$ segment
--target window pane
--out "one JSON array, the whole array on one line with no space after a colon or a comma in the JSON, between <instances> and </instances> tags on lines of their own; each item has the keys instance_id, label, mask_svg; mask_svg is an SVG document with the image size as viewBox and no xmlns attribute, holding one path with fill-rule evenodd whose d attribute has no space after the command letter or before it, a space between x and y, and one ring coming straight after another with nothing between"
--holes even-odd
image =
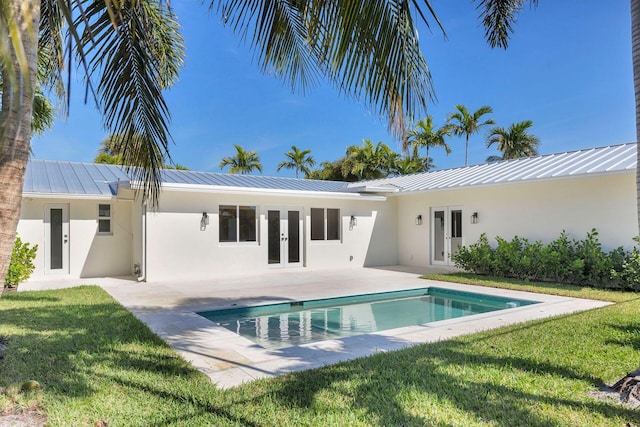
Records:
<instances>
[{"instance_id":1,"label":"window pane","mask_svg":"<svg viewBox=\"0 0 640 427\"><path fill-rule=\"evenodd\" d=\"M452 210L451 213L451 238L458 238L462 237L462 210Z\"/></svg>"},{"instance_id":2,"label":"window pane","mask_svg":"<svg viewBox=\"0 0 640 427\"><path fill-rule=\"evenodd\" d=\"M236 223L237 225L237 213L236 206L227 206L221 205L219 209L219 242L236 242L237 240Z\"/></svg>"},{"instance_id":3,"label":"window pane","mask_svg":"<svg viewBox=\"0 0 640 427\"><path fill-rule=\"evenodd\" d=\"M288 262L293 263L300 262L300 236L299 229L300 231L299 220L299 211L288 211Z\"/></svg>"},{"instance_id":4,"label":"window pane","mask_svg":"<svg viewBox=\"0 0 640 427\"><path fill-rule=\"evenodd\" d=\"M98 221L98 232L101 233L111 233L111 220L105 219L101 219L99 220Z\"/></svg>"},{"instance_id":5,"label":"window pane","mask_svg":"<svg viewBox=\"0 0 640 427\"><path fill-rule=\"evenodd\" d=\"M101 217L110 217L111 215L110 208L112 207L108 204L99 204L99 209L98 216Z\"/></svg>"},{"instance_id":6,"label":"window pane","mask_svg":"<svg viewBox=\"0 0 640 427\"><path fill-rule=\"evenodd\" d=\"M256 208L251 206L239 206L239 221L240 237L239 241L244 242L255 242L257 233L256 232Z\"/></svg>"},{"instance_id":7,"label":"window pane","mask_svg":"<svg viewBox=\"0 0 640 427\"><path fill-rule=\"evenodd\" d=\"M63 268L63 209L52 209L50 211L50 245L51 249L50 260L50 269L54 270Z\"/></svg>"},{"instance_id":8,"label":"window pane","mask_svg":"<svg viewBox=\"0 0 640 427\"><path fill-rule=\"evenodd\" d=\"M311 208L310 212L311 214L311 240L324 240L324 209L320 208Z\"/></svg>"},{"instance_id":9,"label":"window pane","mask_svg":"<svg viewBox=\"0 0 640 427\"><path fill-rule=\"evenodd\" d=\"M269 210L267 215L268 221L268 264L280 264L281 260L281 247L280 224L280 211L275 211Z\"/></svg>"},{"instance_id":10,"label":"window pane","mask_svg":"<svg viewBox=\"0 0 640 427\"><path fill-rule=\"evenodd\" d=\"M340 240L340 213L339 209L327 209L327 240Z\"/></svg>"}]
</instances>

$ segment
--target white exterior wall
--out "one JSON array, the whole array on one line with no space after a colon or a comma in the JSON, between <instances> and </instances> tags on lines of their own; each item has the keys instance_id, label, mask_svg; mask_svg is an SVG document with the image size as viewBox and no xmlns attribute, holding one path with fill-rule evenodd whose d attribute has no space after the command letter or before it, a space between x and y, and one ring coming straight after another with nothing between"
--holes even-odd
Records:
<instances>
[{"instance_id":1,"label":"white exterior wall","mask_svg":"<svg viewBox=\"0 0 640 427\"><path fill-rule=\"evenodd\" d=\"M556 239L564 229L571 238L583 239L592 228L596 228L604 250L610 250L621 245L629 249L633 246L632 237L638 234L637 223L635 174L629 173L616 175L572 178L530 183L514 183L470 189L451 189L397 197L398 209L399 263L404 265L421 266L430 265L430 207L459 206L463 208L462 220L464 241L466 245L476 242L482 233L486 233L491 243L495 244L495 235L509 240L516 235L533 241L540 240L545 244ZM478 224L471 224L470 217L473 212L478 212ZM421 226L414 225L417 214L422 214L423 222Z\"/></svg>"},{"instance_id":2,"label":"white exterior wall","mask_svg":"<svg viewBox=\"0 0 640 427\"><path fill-rule=\"evenodd\" d=\"M36 268L31 277L33 279L41 279L47 277L45 273L45 204L66 204L69 208L69 277L75 278L130 275L132 270L132 241L133 233L131 225L132 201L105 200L51 199L23 197L21 215L17 231L22 240L38 246L35 262ZM98 204L110 203L112 211L112 235L97 235Z\"/></svg>"},{"instance_id":3,"label":"white exterior wall","mask_svg":"<svg viewBox=\"0 0 640 427\"><path fill-rule=\"evenodd\" d=\"M162 194L157 212L148 212L146 221L147 243L146 272L148 281L179 279L201 279L216 275L255 273L270 268L267 262L267 230L266 217L267 209L277 207L301 208L303 217L303 266L307 268L339 268L397 264L397 237L394 225L396 221L395 200L379 201L279 196L201 193L165 190ZM258 219L258 242L219 243L218 210L220 205L257 206ZM341 241L310 241L310 209L312 208L339 208L341 219ZM207 212L210 221L205 230L199 229L203 211ZM351 214L357 218L357 225L350 229L349 224Z\"/></svg>"}]
</instances>

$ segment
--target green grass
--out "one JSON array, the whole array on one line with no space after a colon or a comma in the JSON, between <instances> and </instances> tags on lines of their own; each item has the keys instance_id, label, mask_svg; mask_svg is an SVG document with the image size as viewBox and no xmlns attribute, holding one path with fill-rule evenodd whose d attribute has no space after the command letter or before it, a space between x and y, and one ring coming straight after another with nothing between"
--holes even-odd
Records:
<instances>
[{"instance_id":1,"label":"green grass","mask_svg":"<svg viewBox=\"0 0 640 427\"><path fill-rule=\"evenodd\" d=\"M637 367L640 357L640 300L631 300L593 311L523 324L427 345L423 345L317 369L251 383L231 390L220 391L103 291L93 286L65 290L4 295L0 300L0 335L9 338L9 345L0 366L0 385L6 392L0 395L0 407L42 405L52 426L91 426L102 418L112 426L202 426L206 425L277 426L313 425L318 426L372 425L377 426L619 426L640 424L640 413L614 403L591 399L587 393ZM42 391L25 394L17 393L17 384L32 378L42 383Z\"/></svg>"},{"instance_id":2,"label":"green grass","mask_svg":"<svg viewBox=\"0 0 640 427\"><path fill-rule=\"evenodd\" d=\"M567 284L539 282L532 282L525 280L487 276L483 276L467 273L453 273L449 274L428 274L421 277L425 279L459 283L474 285L533 292L571 297L614 302L622 302L640 298L640 294L632 292L616 291L583 287Z\"/></svg>"}]
</instances>

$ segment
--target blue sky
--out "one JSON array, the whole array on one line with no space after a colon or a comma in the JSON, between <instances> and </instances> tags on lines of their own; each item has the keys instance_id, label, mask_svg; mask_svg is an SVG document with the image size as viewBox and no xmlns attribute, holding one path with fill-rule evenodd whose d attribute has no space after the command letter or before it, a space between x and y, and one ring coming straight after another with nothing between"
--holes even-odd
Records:
<instances>
[{"instance_id":1,"label":"blue sky","mask_svg":"<svg viewBox=\"0 0 640 427\"><path fill-rule=\"evenodd\" d=\"M447 41L432 24L433 33L420 27L422 50L430 67L436 90L437 102L427 107L436 124L441 125L457 103L474 110L483 105L490 105L494 109L493 119L502 127L525 119L535 122L531 132L540 138L542 154L635 141L635 125L631 55L629 2L625 1L568 1L541 0L537 9L526 9L520 17L508 50L493 50L486 45L474 5L469 1L432 0L447 33ZM347 99L325 84L304 95L296 94L274 77L261 74L250 50L197 1L173 0L172 4L181 21L187 56L179 83L166 94L172 114L171 133L176 143L170 147L173 160L194 170L219 172L220 158L234 153L233 143L258 152L266 175L295 176L293 171L276 172L277 165L292 145L311 150L316 161L334 160L343 155L347 146L361 143L364 138L384 142L399 151L399 142L392 139L383 120L364 105ZM70 113L68 119L60 119L53 128L32 141L35 158L80 161L92 161L106 133L92 103L84 104L82 82L74 82ZM464 165L464 139L455 137L448 140L453 152L448 156L436 149L430 152L438 169ZM470 139L469 164L478 164L497 152L485 146L485 132Z\"/></svg>"}]
</instances>

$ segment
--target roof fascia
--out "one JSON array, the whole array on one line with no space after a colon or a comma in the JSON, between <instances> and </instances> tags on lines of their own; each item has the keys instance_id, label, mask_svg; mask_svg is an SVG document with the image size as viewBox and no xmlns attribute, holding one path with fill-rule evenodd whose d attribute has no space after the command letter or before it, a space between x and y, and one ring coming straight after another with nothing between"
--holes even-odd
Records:
<instances>
[{"instance_id":1,"label":"roof fascia","mask_svg":"<svg viewBox=\"0 0 640 427\"><path fill-rule=\"evenodd\" d=\"M173 183L171 184L162 184L162 191L194 192L201 193L219 193L239 195L262 195L288 197L305 197L310 198L333 199L361 200L372 201L384 201L388 199L385 196L357 194L345 192L317 191L307 191L280 189L270 189L243 187L234 187L186 184ZM139 183L132 183L132 188L139 185Z\"/></svg>"},{"instance_id":2,"label":"roof fascia","mask_svg":"<svg viewBox=\"0 0 640 427\"><path fill-rule=\"evenodd\" d=\"M108 195L86 194L78 194L56 193L50 193L28 192L23 192L22 195L23 198L36 198L59 199L73 199L96 200L113 200L118 198L114 195Z\"/></svg>"}]
</instances>

